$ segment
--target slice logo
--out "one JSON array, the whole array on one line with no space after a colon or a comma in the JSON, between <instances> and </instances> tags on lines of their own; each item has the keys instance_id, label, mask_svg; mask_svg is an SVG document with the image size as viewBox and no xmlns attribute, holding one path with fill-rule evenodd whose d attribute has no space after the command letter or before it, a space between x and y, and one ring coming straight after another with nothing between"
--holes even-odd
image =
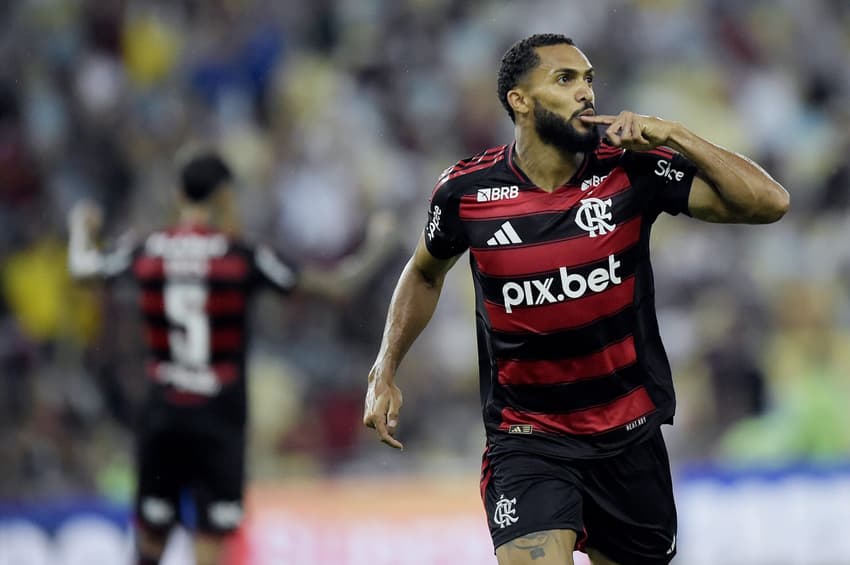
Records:
<instances>
[{"instance_id":1,"label":"slice logo","mask_svg":"<svg viewBox=\"0 0 850 565\"><path fill-rule=\"evenodd\" d=\"M427 226L426 231L429 240L433 240L436 232L440 230L441 209L438 205L434 205L432 211L431 218Z\"/></svg>"},{"instance_id":2,"label":"slice logo","mask_svg":"<svg viewBox=\"0 0 850 565\"><path fill-rule=\"evenodd\" d=\"M522 240L517 233L509 221L505 221L487 242L488 246L494 246L514 244L522 243Z\"/></svg>"},{"instance_id":3,"label":"slice logo","mask_svg":"<svg viewBox=\"0 0 850 565\"><path fill-rule=\"evenodd\" d=\"M506 499L503 493L497 502L493 517L494 522L501 528L504 528L517 522L519 519L516 513L516 498Z\"/></svg>"},{"instance_id":4,"label":"slice logo","mask_svg":"<svg viewBox=\"0 0 850 565\"><path fill-rule=\"evenodd\" d=\"M611 206L613 202L611 198L604 200L596 198L586 198L581 201L581 205L576 214L576 223L579 227L588 232L590 237L596 237L611 232L616 228L616 224L610 223L612 216Z\"/></svg>"},{"instance_id":5,"label":"slice logo","mask_svg":"<svg viewBox=\"0 0 850 565\"><path fill-rule=\"evenodd\" d=\"M519 193L517 184L512 186L477 189L477 202L486 202L517 198Z\"/></svg>"},{"instance_id":6,"label":"slice logo","mask_svg":"<svg viewBox=\"0 0 850 565\"><path fill-rule=\"evenodd\" d=\"M655 171L654 170L655 175L674 181L681 181L684 177L684 172L673 168L671 162L665 159L661 159L657 161L657 165Z\"/></svg>"},{"instance_id":7,"label":"slice logo","mask_svg":"<svg viewBox=\"0 0 850 565\"><path fill-rule=\"evenodd\" d=\"M592 187L595 187L599 185L606 179L607 179L608 175L599 176L594 174L593 176L583 181L581 186L581 190L585 191Z\"/></svg>"}]
</instances>

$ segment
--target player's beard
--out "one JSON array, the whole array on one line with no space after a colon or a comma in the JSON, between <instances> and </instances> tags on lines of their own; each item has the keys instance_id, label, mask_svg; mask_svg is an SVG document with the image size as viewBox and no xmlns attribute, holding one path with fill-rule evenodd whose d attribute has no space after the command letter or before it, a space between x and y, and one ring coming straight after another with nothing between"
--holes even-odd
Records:
<instances>
[{"instance_id":1,"label":"player's beard","mask_svg":"<svg viewBox=\"0 0 850 565\"><path fill-rule=\"evenodd\" d=\"M593 151L599 143L600 135L595 125L589 124L587 132L579 132L570 122L559 115L544 108L538 101L535 105L533 113L535 130L543 142L556 148L565 153L575 154ZM586 106L575 113L572 118L577 117L579 113L593 106Z\"/></svg>"}]
</instances>

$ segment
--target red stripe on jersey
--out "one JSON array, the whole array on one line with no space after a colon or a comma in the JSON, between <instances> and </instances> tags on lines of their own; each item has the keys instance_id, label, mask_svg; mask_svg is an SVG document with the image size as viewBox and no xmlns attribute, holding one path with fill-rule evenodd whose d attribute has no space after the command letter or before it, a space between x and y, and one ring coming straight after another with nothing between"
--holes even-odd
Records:
<instances>
[{"instance_id":1,"label":"red stripe on jersey","mask_svg":"<svg viewBox=\"0 0 850 565\"><path fill-rule=\"evenodd\" d=\"M629 336L625 339L607 346L601 350L585 356L567 359L547 360L517 360L511 359L499 361L499 383L503 385L521 385L536 384L547 385L568 383L611 374L615 371L631 365L636 362L637 356L633 337Z\"/></svg>"},{"instance_id":2,"label":"red stripe on jersey","mask_svg":"<svg viewBox=\"0 0 850 565\"><path fill-rule=\"evenodd\" d=\"M432 192L432 198L437 189L449 180L465 174L474 170L479 170L500 161L503 157L503 153L506 146L498 146L485 151L477 157L465 162L460 162L443 172L436 184Z\"/></svg>"},{"instance_id":3,"label":"red stripe on jersey","mask_svg":"<svg viewBox=\"0 0 850 565\"><path fill-rule=\"evenodd\" d=\"M622 154L625 150L621 147L610 145L606 143L602 143L596 148L595 154L609 156L613 154Z\"/></svg>"},{"instance_id":4,"label":"red stripe on jersey","mask_svg":"<svg viewBox=\"0 0 850 565\"><path fill-rule=\"evenodd\" d=\"M224 385L228 384L236 380L239 374L239 369L237 363L225 362L212 364L212 368L218 377L219 382Z\"/></svg>"},{"instance_id":5,"label":"red stripe on jersey","mask_svg":"<svg viewBox=\"0 0 850 565\"><path fill-rule=\"evenodd\" d=\"M233 255L229 256L211 258L208 262L209 266L208 273L210 278L219 279L240 279L246 277L249 267L248 261L244 258L240 256Z\"/></svg>"},{"instance_id":6,"label":"red stripe on jersey","mask_svg":"<svg viewBox=\"0 0 850 565\"><path fill-rule=\"evenodd\" d=\"M491 276L518 276L555 271L562 267L573 267L604 259L608 255L619 253L635 244L640 237L641 217L639 216L618 225L612 232L592 238L585 235L533 245L486 249L472 249L471 252L481 272Z\"/></svg>"},{"instance_id":7,"label":"red stripe on jersey","mask_svg":"<svg viewBox=\"0 0 850 565\"><path fill-rule=\"evenodd\" d=\"M508 430L511 425L532 425L534 431L556 434L588 435L602 433L616 429L647 415L656 409L644 386L639 386L628 393L608 403L564 414L550 414L522 412L509 408L502 409L501 430Z\"/></svg>"},{"instance_id":8,"label":"red stripe on jersey","mask_svg":"<svg viewBox=\"0 0 850 565\"><path fill-rule=\"evenodd\" d=\"M211 342L211 346L214 351L231 350L239 349L242 345L242 331L238 329L224 329L222 330L214 330L212 333Z\"/></svg>"},{"instance_id":9,"label":"red stripe on jersey","mask_svg":"<svg viewBox=\"0 0 850 565\"><path fill-rule=\"evenodd\" d=\"M136 275L139 279L151 279L162 278L164 275L164 260L160 257L151 257L143 256L136 260L133 268Z\"/></svg>"},{"instance_id":10,"label":"red stripe on jersey","mask_svg":"<svg viewBox=\"0 0 850 565\"><path fill-rule=\"evenodd\" d=\"M480 485L480 489L482 501L486 504L486 491L492 476L492 467L490 463L488 455L489 447L486 447L482 457L482 461Z\"/></svg>"},{"instance_id":11,"label":"red stripe on jersey","mask_svg":"<svg viewBox=\"0 0 850 565\"><path fill-rule=\"evenodd\" d=\"M455 165L446 171L443 176L446 176L456 172L459 172L465 169L475 166L495 157L500 153L504 151L505 146L498 146L486 150L476 157L468 160L460 162Z\"/></svg>"},{"instance_id":12,"label":"red stripe on jersey","mask_svg":"<svg viewBox=\"0 0 850 565\"><path fill-rule=\"evenodd\" d=\"M588 294L576 299L570 299L545 305L529 306L514 306L511 313L507 313L505 306L488 301L485 302L492 329L497 331L541 334L583 326L620 311L632 304L634 295L634 276L630 276L614 286L609 282L607 288L599 292L594 292L587 289ZM555 274L553 283L548 291L551 297L557 300L565 296L560 290L555 291L551 288L561 288L560 275ZM533 293L532 300L539 295ZM532 294L536 288L531 286ZM609 271L600 267L601 271Z\"/></svg>"},{"instance_id":13,"label":"red stripe on jersey","mask_svg":"<svg viewBox=\"0 0 850 565\"><path fill-rule=\"evenodd\" d=\"M240 314L244 312L246 300L243 292L235 291L226 291L224 292L211 292L207 300L206 312L213 315L222 314Z\"/></svg>"},{"instance_id":14,"label":"red stripe on jersey","mask_svg":"<svg viewBox=\"0 0 850 565\"><path fill-rule=\"evenodd\" d=\"M163 328L148 326L145 332L145 335L148 346L152 349L165 349L169 347L169 338L167 329Z\"/></svg>"},{"instance_id":15,"label":"red stripe on jersey","mask_svg":"<svg viewBox=\"0 0 850 565\"><path fill-rule=\"evenodd\" d=\"M165 393L166 400L171 404L183 406L194 406L206 403L209 399L209 397L188 392L172 390L167 390Z\"/></svg>"},{"instance_id":16,"label":"red stripe on jersey","mask_svg":"<svg viewBox=\"0 0 850 565\"><path fill-rule=\"evenodd\" d=\"M442 184L450 180L480 170L488 168L492 166L503 159L503 154L498 154L494 156L486 158L479 163L473 166L469 166L450 173L438 184Z\"/></svg>"},{"instance_id":17,"label":"red stripe on jersey","mask_svg":"<svg viewBox=\"0 0 850 565\"><path fill-rule=\"evenodd\" d=\"M481 220L494 219L550 212L563 212L581 204L581 200L590 194L595 198L604 199L619 193L630 186L630 181L622 168L615 168L604 182L590 192L586 192L576 189L556 190L550 193L537 189L519 191L517 198L507 198L493 201L477 202L477 193L463 195L461 199L460 210L459 214L462 220Z\"/></svg>"},{"instance_id":18,"label":"red stripe on jersey","mask_svg":"<svg viewBox=\"0 0 850 565\"><path fill-rule=\"evenodd\" d=\"M162 314L164 311L164 297L162 292L158 291L142 291L140 298L140 304L142 311L146 314Z\"/></svg>"}]
</instances>

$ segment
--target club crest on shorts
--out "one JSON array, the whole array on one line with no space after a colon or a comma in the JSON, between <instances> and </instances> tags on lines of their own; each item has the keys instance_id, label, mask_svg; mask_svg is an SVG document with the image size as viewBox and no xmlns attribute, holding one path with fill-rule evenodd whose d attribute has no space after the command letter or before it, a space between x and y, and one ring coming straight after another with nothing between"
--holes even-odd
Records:
<instances>
[{"instance_id":1,"label":"club crest on shorts","mask_svg":"<svg viewBox=\"0 0 850 565\"><path fill-rule=\"evenodd\" d=\"M502 494L497 502L493 517L494 522L499 525L500 528L504 528L517 522L519 518L516 514L516 498L508 499Z\"/></svg>"}]
</instances>

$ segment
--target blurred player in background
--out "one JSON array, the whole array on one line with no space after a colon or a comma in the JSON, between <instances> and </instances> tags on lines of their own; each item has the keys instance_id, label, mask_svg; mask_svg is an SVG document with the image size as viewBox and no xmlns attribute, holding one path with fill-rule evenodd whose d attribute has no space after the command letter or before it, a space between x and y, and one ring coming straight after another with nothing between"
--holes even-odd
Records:
<instances>
[{"instance_id":1,"label":"blurred player in background","mask_svg":"<svg viewBox=\"0 0 850 565\"><path fill-rule=\"evenodd\" d=\"M676 517L668 457L659 426L672 422L675 403L671 372L657 327L649 252L650 227L662 211L712 222L767 223L781 219L790 204L787 191L752 161L700 138L678 123L628 112L607 116L595 114L592 66L585 55L565 35L541 34L517 42L503 57L498 78L498 96L516 126L513 144L488 149L445 170L434 188L425 232L400 278L391 302L382 343L368 380L364 420L387 445L403 447L395 437L403 397L394 379L401 360L434 312L446 273L468 248L475 289L482 408L487 440L482 469L481 491L499 564L572 565L574 548L586 549L594 564L667 564L676 553ZM600 141L597 125L607 126L605 143Z\"/></svg>"},{"instance_id":2,"label":"blurred player in background","mask_svg":"<svg viewBox=\"0 0 850 565\"><path fill-rule=\"evenodd\" d=\"M94 241L102 219L98 208L85 202L76 206L70 214L70 270L76 278L113 278L128 272L138 282L148 353L146 372L150 380L149 393L141 415L137 438L138 478L136 505L137 565L159 564L171 529L181 518L181 497L187 488L191 491L197 515L196 558L199 565L219 565L226 536L237 529L243 516L242 502L245 473L245 439L247 412L245 369L247 346L246 320L250 295L262 285L287 293L299 288L335 299L350 292L372 274L390 248L392 221L380 214L372 219L360 254L345 259L334 272L297 271L268 247L247 245L228 229L236 216L232 194L233 177L226 163L214 152L200 152L182 166L178 222L173 228L153 233L139 245L126 244L109 253L100 253Z\"/></svg>"}]
</instances>

